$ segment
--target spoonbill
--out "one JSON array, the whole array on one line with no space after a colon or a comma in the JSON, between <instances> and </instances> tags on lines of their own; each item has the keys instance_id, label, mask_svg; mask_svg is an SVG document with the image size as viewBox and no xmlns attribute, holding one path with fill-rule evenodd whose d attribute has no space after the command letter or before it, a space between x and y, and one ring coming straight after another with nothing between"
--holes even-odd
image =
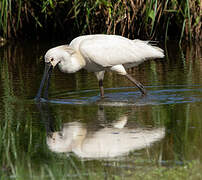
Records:
<instances>
[{"instance_id":1,"label":"spoonbill","mask_svg":"<svg viewBox=\"0 0 202 180\"><path fill-rule=\"evenodd\" d=\"M132 67L136 66L148 59L160 58L164 58L164 51L158 47L149 44L149 41L143 41L138 39L132 40L121 36L115 35L110 35L99 34L95 35L88 35L80 36L72 40L69 45L63 45L52 48L47 51L45 55L45 67L43 77L35 100L40 100L42 90L46 81L47 81L46 86L44 92L44 98L48 98L48 93L49 81L51 74L53 68L57 65L62 72L67 73L74 73L78 71L83 68L90 72L94 72L98 80L99 84L100 92L100 96L104 98L104 92L103 83L104 75L105 71L113 71L120 75L122 75L126 77L133 83L137 86L143 95L146 95L146 91L141 83L136 80L126 72L126 69Z\"/></svg>"}]
</instances>

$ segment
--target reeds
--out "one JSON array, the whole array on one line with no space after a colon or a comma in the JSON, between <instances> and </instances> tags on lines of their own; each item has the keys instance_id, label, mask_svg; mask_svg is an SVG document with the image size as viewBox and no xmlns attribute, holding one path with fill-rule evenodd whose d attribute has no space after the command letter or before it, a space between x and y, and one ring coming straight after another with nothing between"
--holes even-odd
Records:
<instances>
[{"instance_id":1,"label":"reeds","mask_svg":"<svg viewBox=\"0 0 202 180\"><path fill-rule=\"evenodd\" d=\"M0 36L8 38L23 36L23 38L28 31L34 31L29 34L39 34L39 32L51 32L59 31L63 33L74 35L72 32L76 34L97 33L118 34L132 38L137 37L153 39L154 37L167 39L172 38L178 39L180 41L183 39L189 40L194 39L199 40L202 38L201 27L201 9L199 0L185 0L181 1L177 0L167 0L163 1L151 0L140 0L136 1L132 0L123 0L111 1L102 0L92 1L76 0L72 1L68 0L61 0L57 1L49 0L44 0L37 2L33 0L29 1L21 0L16 1L6 0L2 0L0 3Z\"/></svg>"}]
</instances>

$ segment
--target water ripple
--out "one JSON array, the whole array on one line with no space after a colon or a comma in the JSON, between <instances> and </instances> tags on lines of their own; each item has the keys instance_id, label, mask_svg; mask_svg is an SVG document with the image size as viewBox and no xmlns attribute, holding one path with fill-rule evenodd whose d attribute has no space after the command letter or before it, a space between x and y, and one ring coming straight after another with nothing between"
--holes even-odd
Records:
<instances>
[{"instance_id":1,"label":"water ripple","mask_svg":"<svg viewBox=\"0 0 202 180\"><path fill-rule=\"evenodd\" d=\"M135 89L130 87L114 88L105 89L105 98L101 99L97 90L88 90L73 92L62 93L58 93L49 100L50 103L67 104L76 104L85 105L94 104L110 106L129 106L134 105L138 106L149 105L175 104L182 103L189 103L202 102L202 88L199 86L191 86L187 87L183 86L162 87L153 86L147 87L148 93L146 97L141 96L140 92ZM63 97L61 99L56 97Z\"/></svg>"}]
</instances>

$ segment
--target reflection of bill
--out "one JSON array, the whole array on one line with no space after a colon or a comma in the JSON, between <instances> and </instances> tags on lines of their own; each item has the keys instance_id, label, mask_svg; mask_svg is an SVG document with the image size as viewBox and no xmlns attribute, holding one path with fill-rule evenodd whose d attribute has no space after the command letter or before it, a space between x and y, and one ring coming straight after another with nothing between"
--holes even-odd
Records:
<instances>
[{"instance_id":1,"label":"reflection of bill","mask_svg":"<svg viewBox=\"0 0 202 180\"><path fill-rule=\"evenodd\" d=\"M136 150L142 149L149 146L153 143L160 140L164 137L165 133L165 128L152 128L148 129L140 128L135 128L131 129L124 127L127 122L127 117L123 115L120 120L111 127L106 127L94 132L89 133L84 125L78 122L67 123L63 125L62 131L58 132L54 132L49 136L47 138L47 143L50 150L58 153L63 152L73 152L78 156L84 158L96 159L103 158L113 158L118 156L125 155L131 151Z\"/></svg>"}]
</instances>

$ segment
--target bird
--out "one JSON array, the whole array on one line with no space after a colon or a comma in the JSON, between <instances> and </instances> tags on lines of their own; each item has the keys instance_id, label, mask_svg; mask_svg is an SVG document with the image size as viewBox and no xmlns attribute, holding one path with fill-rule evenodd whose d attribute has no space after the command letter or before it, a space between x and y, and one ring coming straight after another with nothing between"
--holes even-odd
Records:
<instances>
[{"instance_id":1,"label":"bird","mask_svg":"<svg viewBox=\"0 0 202 180\"><path fill-rule=\"evenodd\" d=\"M143 62L149 59L162 58L164 57L164 51L160 48L156 46L151 44L149 41L145 41L137 39L132 40L122 36L117 35L95 34L91 35L85 35L79 36L73 39L69 44L57 46L50 49L46 52L45 57L45 66L43 75L38 92L37 93L36 99L39 100L41 99L41 93L45 83L44 98L48 98L48 90L52 71L57 65L62 72L67 73L75 73L81 69L85 69L89 72L94 72L97 78L100 91L101 98L105 97L104 96L104 90L103 83L104 75L106 71L111 71L115 72L120 75L124 76L134 84L135 84L140 91L141 91L142 95L146 95L146 91L143 85L125 71L129 68L137 66Z\"/></svg>"}]
</instances>

